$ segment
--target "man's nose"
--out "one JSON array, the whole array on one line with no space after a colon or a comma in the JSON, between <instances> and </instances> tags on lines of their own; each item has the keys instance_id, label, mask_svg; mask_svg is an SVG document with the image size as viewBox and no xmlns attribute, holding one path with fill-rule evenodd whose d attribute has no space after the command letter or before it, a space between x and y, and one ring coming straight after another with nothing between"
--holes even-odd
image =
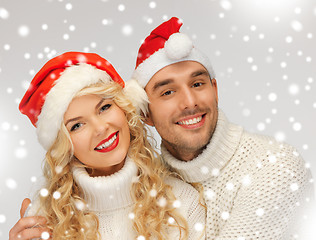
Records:
<instances>
[{"instance_id":1,"label":"man's nose","mask_svg":"<svg viewBox=\"0 0 316 240\"><path fill-rule=\"evenodd\" d=\"M192 90L192 88L187 87L183 89L182 89L179 100L182 107L182 109L188 109L195 108L197 105L197 97L196 93Z\"/></svg>"}]
</instances>

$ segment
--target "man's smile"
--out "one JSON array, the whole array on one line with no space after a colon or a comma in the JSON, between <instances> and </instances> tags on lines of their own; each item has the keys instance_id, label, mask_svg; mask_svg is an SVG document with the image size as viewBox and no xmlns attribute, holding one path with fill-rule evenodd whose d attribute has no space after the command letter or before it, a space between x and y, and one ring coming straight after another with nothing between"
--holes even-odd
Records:
<instances>
[{"instance_id":1,"label":"man's smile","mask_svg":"<svg viewBox=\"0 0 316 240\"><path fill-rule=\"evenodd\" d=\"M205 115L207 114L201 114L203 115L199 115L191 116L176 122L176 124L177 124L184 128L190 129L197 128L203 125L205 121Z\"/></svg>"}]
</instances>

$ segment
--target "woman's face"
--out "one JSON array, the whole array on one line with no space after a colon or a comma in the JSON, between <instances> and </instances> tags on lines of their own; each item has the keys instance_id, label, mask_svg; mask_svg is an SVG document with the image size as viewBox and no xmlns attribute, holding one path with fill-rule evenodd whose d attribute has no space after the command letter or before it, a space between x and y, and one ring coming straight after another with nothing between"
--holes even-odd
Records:
<instances>
[{"instance_id":1,"label":"woman's face","mask_svg":"<svg viewBox=\"0 0 316 240\"><path fill-rule=\"evenodd\" d=\"M116 172L122 168L130 145L130 135L129 128L126 117L123 111L114 103L112 99L105 99L95 95L86 95L84 96L80 96L73 99L64 115L64 122L69 133L74 147L74 154L80 162L94 169L91 175L96 176L102 176L109 175Z\"/></svg>"}]
</instances>

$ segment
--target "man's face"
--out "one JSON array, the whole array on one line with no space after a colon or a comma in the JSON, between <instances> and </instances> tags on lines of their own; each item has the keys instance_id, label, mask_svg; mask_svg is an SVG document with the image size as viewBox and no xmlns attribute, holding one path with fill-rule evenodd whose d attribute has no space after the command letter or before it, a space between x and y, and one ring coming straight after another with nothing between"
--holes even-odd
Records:
<instances>
[{"instance_id":1,"label":"man's face","mask_svg":"<svg viewBox=\"0 0 316 240\"><path fill-rule=\"evenodd\" d=\"M171 154L177 158L186 161L191 160L202 152L202 151L208 143L215 129L218 115L217 103L218 101L217 86L215 78L211 80L207 70L199 63L192 61L184 61L167 66L156 73L151 79L145 88L150 101L149 108L149 112L146 123L156 128L162 139L163 143Z\"/></svg>"}]
</instances>

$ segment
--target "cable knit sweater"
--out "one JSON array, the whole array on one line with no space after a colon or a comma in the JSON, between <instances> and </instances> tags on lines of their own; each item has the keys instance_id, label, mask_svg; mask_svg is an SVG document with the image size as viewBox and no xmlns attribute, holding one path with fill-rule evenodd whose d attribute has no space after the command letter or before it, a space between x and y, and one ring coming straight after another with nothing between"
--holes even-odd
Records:
<instances>
[{"instance_id":1,"label":"cable knit sweater","mask_svg":"<svg viewBox=\"0 0 316 240\"><path fill-rule=\"evenodd\" d=\"M172 170L177 172L188 182L193 183L198 182L203 185L204 197L207 207L207 239L226 240L249 240L258 239L265 240L269 239L276 240L302 239L298 235L290 236L289 226L293 226L292 230L298 226L293 220L303 204L305 206L313 195L310 170L306 169L303 160L294 148L283 143L279 143L269 137L248 133L241 127L231 123L227 120L223 112L219 109L219 115L215 131L210 142L204 151L194 159L188 162L181 161L173 157L162 144L161 149L162 156L165 162Z\"/></svg>"},{"instance_id":2,"label":"cable knit sweater","mask_svg":"<svg viewBox=\"0 0 316 240\"><path fill-rule=\"evenodd\" d=\"M73 171L75 181L83 191L84 195L83 197L87 203L89 210L94 212L99 217L99 229L102 239L121 240L125 240L138 239L136 233L133 229L132 215L134 203L131 196L131 190L132 182L137 179L137 167L133 161L127 158L123 168L119 171L109 176L101 177L90 177L84 168L74 168ZM171 185L175 196L181 205L178 210L187 220L189 227L189 239L193 240L200 239L205 239L205 208L199 202L199 193L190 185L178 179L171 177L166 180L167 184ZM170 229L170 240L179 239L179 233L177 228ZM30 216L35 215L38 208L34 203L28 214Z\"/></svg>"}]
</instances>

